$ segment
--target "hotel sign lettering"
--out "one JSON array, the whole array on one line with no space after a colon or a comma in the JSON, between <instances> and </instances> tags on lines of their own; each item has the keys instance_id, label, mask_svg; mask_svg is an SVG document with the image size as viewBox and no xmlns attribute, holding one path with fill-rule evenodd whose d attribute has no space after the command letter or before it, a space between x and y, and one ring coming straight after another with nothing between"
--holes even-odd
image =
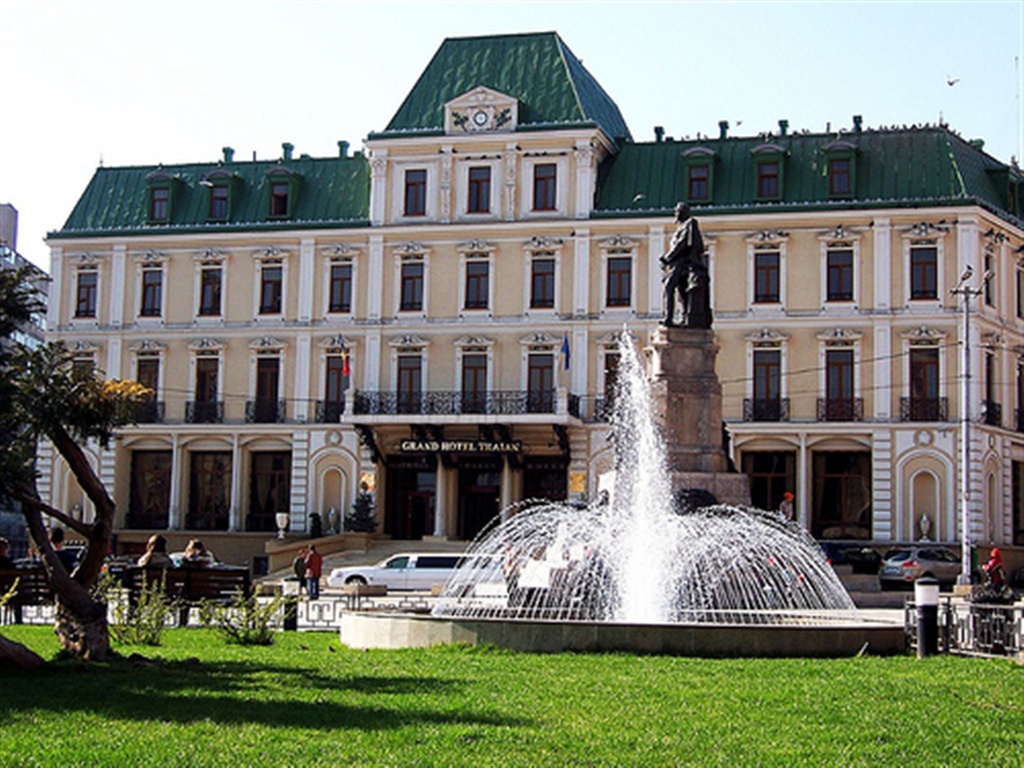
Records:
<instances>
[{"instance_id":1,"label":"hotel sign lettering","mask_svg":"<svg viewBox=\"0 0 1024 768\"><path fill-rule=\"evenodd\" d=\"M494 453L520 453L522 449L522 441L459 440L428 440L406 439L400 442L400 451L408 453L467 453L471 454Z\"/></svg>"}]
</instances>

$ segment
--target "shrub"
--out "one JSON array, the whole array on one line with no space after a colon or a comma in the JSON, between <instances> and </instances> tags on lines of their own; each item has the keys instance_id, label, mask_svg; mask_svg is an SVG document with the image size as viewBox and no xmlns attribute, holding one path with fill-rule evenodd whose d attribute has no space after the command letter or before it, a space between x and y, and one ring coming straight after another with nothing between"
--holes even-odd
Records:
<instances>
[{"instance_id":1,"label":"shrub","mask_svg":"<svg viewBox=\"0 0 1024 768\"><path fill-rule=\"evenodd\" d=\"M201 615L203 622L214 628L230 643L242 645L270 645L274 642L275 628L275 620L284 608L284 599L279 595L261 603L255 596L248 596L239 590L231 602L226 605L207 603L201 606Z\"/></svg>"},{"instance_id":2,"label":"shrub","mask_svg":"<svg viewBox=\"0 0 1024 768\"><path fill-rule=\"evenodd\" d=\"M151 582L145 585L139 595L137 602L133 605L127 600L113 600L113 621L110 627L111 636L120 643L156 646L161 644L162 633L166 629L169 619L178 606L176 602L165 593L165 578L161 578L160 582ZM108 596L116 583L111 577L105 575L97 591Z\"/></svg>"}]
</instances>

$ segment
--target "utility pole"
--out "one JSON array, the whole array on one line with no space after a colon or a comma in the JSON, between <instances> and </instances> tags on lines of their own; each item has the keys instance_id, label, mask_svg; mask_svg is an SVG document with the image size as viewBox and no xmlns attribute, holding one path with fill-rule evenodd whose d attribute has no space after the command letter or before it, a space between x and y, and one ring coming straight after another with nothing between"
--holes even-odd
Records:
<instances>
[{"instance_id":1,"label":"utility pole","mask_svg":"<svg viewBox=\"0 0 1024 768\"><path fill-rule=\"evenodd\" d=\"M969 283L974 271L972 266L968 265L961 276L957 286L949 292L953 295L962 296L962 311L963 317L962 340L960 407L961 417L960 451L961 488L960 501L962 551L961 556L961 572L956 582L961 585L971 584L972 556L970 501L971 454L970 441L970 405L971 357L970 322L971 300L983 293L985 285L994 275L990 270L985 273L978 287L971 287Z\"/></svg>"}]
</instances>

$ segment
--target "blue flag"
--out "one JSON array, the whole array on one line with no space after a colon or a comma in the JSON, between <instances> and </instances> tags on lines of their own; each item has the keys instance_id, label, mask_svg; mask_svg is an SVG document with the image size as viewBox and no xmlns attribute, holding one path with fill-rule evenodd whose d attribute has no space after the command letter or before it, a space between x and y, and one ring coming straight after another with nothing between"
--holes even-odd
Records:
<instances>
[{"instance_id":1,"label":"blue flag","mask_svg":"<svg viewBox=\"0 0 1024 768\"><path fill-rule=\"evenodd\" d=\"M569 341L567 333L564 332L561 353L564 358L564 370L569 370L570 366L570 350Z\"/></svg>"}]
</instances>

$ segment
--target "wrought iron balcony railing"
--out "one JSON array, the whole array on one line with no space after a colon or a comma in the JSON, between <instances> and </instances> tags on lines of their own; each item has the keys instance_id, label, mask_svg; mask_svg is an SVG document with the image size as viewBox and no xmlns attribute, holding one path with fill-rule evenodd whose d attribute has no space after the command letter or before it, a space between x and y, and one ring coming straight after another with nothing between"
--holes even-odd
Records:
<instances>
[{"instance_id":1,"label":"wrought iron balcony railing","mask_svg":"<svg viewBox=\"0 0 1024 768\"><path fill-rule=\"evenodd\" d=\"M516 415L530 413L554 413L556 400L554 389L537 392L517 391L491 391L476 393L467 393L448 391L433 391L409 393L400 392L362 391L354 393L353 413L359 415L458 415L465 414Z\"/></svg>"},{"instance_id":2,"label":"wrought iron balcony railing","mask_svg":"<svg viewBox=\"0 0 1024 768\"><path fill-rule=\"evenodd\" d=\"M316 406L315 419L316 423L334 423L339 422L344 414L345 408L345 403L343 399L340 401L317 401Z\"/></svg>"},{"instance_id":3,"label":"wrought iron balcony railing","mask_svg":"<svg viewBox=\"0 0 1024 768\"><path fill-rule=\"evenodd\" d=\"M151 399L135 404L133 412L133 419L136 424L147 424L162 423L165 418L165 402Z\"/></svg>"},{"instance_id":4,"label":"wrought iron balcony railing","mask_svg":"<svg viewBox=\"0 0 1024 768\"><path fill-rule=\"evenodd\" d=\"M612 397L604 395L578 395L570 394L568 398L568 410L569 414L585 422L593 422L606 423L612 420L614 406Z\"/></svg>"},{"instance_id":5,"label":"wrought iron balcony railing","mask_svg":"<svg viewBox=\"0 0 1024 768\"><path fill-rule=\"evenodd\" d=\"M219 401L211 400L209 401L187 401L186 406L185 420L189 423L221 423L224 419L224 401Z\"/></svg>"},{"instance_id":6,"label":"wrought iron balcony railing","mask_svg":"<svg viewBox=\"0 0 1024 768\"><path fill-rule=\"evenodd\" d=\"M988 426L1002 427L1002 408L1000 403L990 400L983 400L982 405L983 422Z\"/></svg>"},{"instance_id":7,"label":"wrought iron balcony railing","mask_svg":"<svg viewBox=\"0 0 1024 768\"><path fill-rule=\"evenodd\" d=\"M246 422L251 423L284 423L286 415L286 400L281 400L277 401L273 400L257 400L246 402Z\"/></svg>"},{"instance_id":8,"label":"wrought iron balcony railing","mask_svg":"<svg viewBox=\"0 0 1024 768\"><path fill-rule=\"evenodd\" d=\"M922 398L900 397L900 421L948 421L948 399L944 397L936 398Z\"/></svg>"},{"instance_id":9,"label":"wrought iron balcony railing","mask_svg":"<svg viewBox=\"0 0 1024 768\"><path fill-rule=\"evenodd\" d=\"M743 420L749 422L767 422L790 421L790 403L789 398L759 399L745 398L743 402Z\"/></svg>"},{"instance_id":10,"label":"wrought iron balcony railing","mask_svg":"<svg viewBox=\"0 0 1024 768\"><path fill-rule=\"evenodd\" d=\"M863 398L817 398L817 421L863 421Z\"/></svg>"}]
</instances>

